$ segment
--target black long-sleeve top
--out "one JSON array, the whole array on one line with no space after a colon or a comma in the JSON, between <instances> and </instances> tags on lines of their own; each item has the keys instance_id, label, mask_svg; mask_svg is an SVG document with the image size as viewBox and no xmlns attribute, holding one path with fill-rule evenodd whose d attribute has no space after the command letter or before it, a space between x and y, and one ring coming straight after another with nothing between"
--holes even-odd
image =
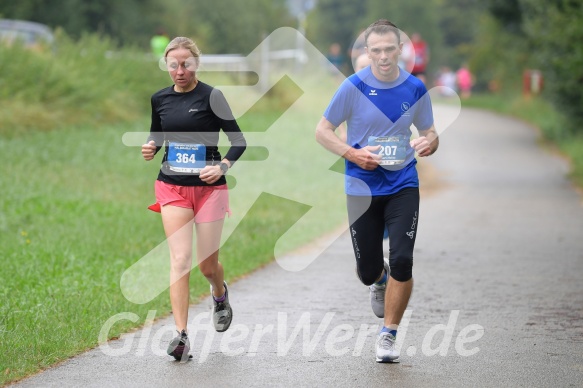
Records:
<instances>
[{"instance_id":1,"label":"black long-sleeve top","mask_svg":"<svg viewBox=\"0 0 583 388\"><path fill-rule=\"evenodd\" d=\"M218 150L219 133L221 129L228 136L231 146L224 157L233 165L237 161L246 149L246 141L236 121L226 100L221 92L209 85L199 81L195 88L191 91L184 93L175 92L172 86L165 88L152 95L151 100L152 112L150 134L147 141L154 140L157 147L157 152L164 146L165 150L161 168L157 179L167 183L185 186L202 186L209 185L200 179L198 174L171 171L168 162L169 142L206 145L206 164L214 165L220 163L222 158ZM227 183L224 175L213 186Z\"/></svg>"}]
</instances>

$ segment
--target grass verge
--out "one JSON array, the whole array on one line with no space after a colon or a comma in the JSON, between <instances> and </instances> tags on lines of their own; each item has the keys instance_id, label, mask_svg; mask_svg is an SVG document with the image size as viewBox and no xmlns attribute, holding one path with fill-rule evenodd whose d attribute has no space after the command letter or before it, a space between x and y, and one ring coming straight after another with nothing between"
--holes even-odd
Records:
<instances>
[{"instance_id":1,"label":"grass verge","mask_svg":"<svg viewBox=\"0 0 583 388\"><path fill-rule=\"evenodd\" d=\"M108 318L121 312L132 312L141 318L138 322L123 321L116 324L109 333L110 339L143 324L149 310L158 310L158 318L170 312L168 290L146 304L136 305L125 299L120 289L120 279L123 272L165 239L159 215L145 208L154 201L153 185L159 166L159 155L154 163L143 162L138 148L125 147L120 140L127 131L143 131L150 123L142 121L133 125L106 126L98 129L77 127L47 131L28 131L19 136L0 139L0 151L6 162L0 177L0 185L4 188L0 205L0 242L3 266L0 276L0 344L0 385L36 372L95 346L101 328ZM288 240L285 249L292 249L336 228L344 220L342 185L331 189L328 182L314 178L309 171L301 170L305 185L298 179L292 166L283 165L272 171L256 166L251 152L247 162L240 161L232 171L238 182L230 200L235 215L226 222L240 222L221 250L221 260L225 266L227 281L242 276L272 261L276 242L301 218L314 207L326 215ZM288 133L272 137L269 153L284 155L286 148L307 149L317 146L312 136L298 136L299 131L313 131L316 120L309 115L300 119L291 111L294 121L286 120ZM208 293L208 283L195 269L191 278L191 297L193 301ZM245 115L239 122L243 129L258 123L275 121L258 112ZM301 159L309 166L320 164L317 157ZM320 151L326 164L330 156Z\"/></svg>"}]
</instances>

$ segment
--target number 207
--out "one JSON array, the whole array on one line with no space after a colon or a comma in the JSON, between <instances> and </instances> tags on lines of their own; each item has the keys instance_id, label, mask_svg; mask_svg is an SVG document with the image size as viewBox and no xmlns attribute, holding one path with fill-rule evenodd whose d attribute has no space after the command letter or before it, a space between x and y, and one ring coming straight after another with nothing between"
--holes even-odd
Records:
<instances>
[{"instance_id":1,"label":"number 207","mask_svg":"<svg viewBox=\"0 0 583 388\"><path fill-rule=\"evenodd\" d=\"M393 156L395 155L397 150L397 146L381 146L379 155L382 156Z\"/></svg>"}]
</instances>

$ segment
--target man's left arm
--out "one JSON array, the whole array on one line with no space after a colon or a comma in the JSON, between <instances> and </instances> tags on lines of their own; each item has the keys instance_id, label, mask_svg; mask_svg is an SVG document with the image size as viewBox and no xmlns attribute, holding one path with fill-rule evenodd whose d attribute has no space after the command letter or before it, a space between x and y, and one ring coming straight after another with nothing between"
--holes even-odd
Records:
<instances>
[{"instance_id":1,"label":"man's left arm","mask_svg":"<svg viewBox=\"0 0 583 388\"><path fill-rule=\"evenodd\" d=\"M434 126L435 125L431 125L431 127L425 130L419 132L420 137L415 139L411 140L410 144L412 148L414 148L420 157L425 157L430 155L434 153L437 149L439 145L439 138Z\"/></svg>"}]
</instances>

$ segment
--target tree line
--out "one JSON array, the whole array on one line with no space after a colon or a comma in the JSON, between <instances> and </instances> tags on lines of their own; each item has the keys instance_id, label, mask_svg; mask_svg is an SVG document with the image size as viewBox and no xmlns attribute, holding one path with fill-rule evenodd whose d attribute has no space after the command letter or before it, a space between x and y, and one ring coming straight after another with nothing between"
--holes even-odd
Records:
<instances>
[{"instance_id":1,"label":"tree line","mask_svg":"<svg viewBox=\"0 0 583 388\"><path fill-rule=\"evenodd\" d=\"M92 33L104 35L123 46L134 46L148 49L149 41L156 30L162 28L171 36L184 35L194 37L204 53L247 53L254 49L268 33L282 26L298 27L300 22L309 40L325 54L332 43L340 43L343 53L347 53L359 33L374 20L387 17L409 35L413 32L419 32L429 44L431 51L430 71L444 65L455 67L467 61L475 76L477 89L518 89L522 80L522 72L529 68L537 68L543 71L545 95L575 123L583 117L583 0L397 0L388 2L384 0L310 0L314 7L309 10L305 21L298 20L290 11L289 3L294 2L296 6L306 4L308 0L218 0L210 2L206 0L98 0L0 0L0 17L32 20L63 29L69 36L76 38Z\"/></svg>"}]
</instances>

